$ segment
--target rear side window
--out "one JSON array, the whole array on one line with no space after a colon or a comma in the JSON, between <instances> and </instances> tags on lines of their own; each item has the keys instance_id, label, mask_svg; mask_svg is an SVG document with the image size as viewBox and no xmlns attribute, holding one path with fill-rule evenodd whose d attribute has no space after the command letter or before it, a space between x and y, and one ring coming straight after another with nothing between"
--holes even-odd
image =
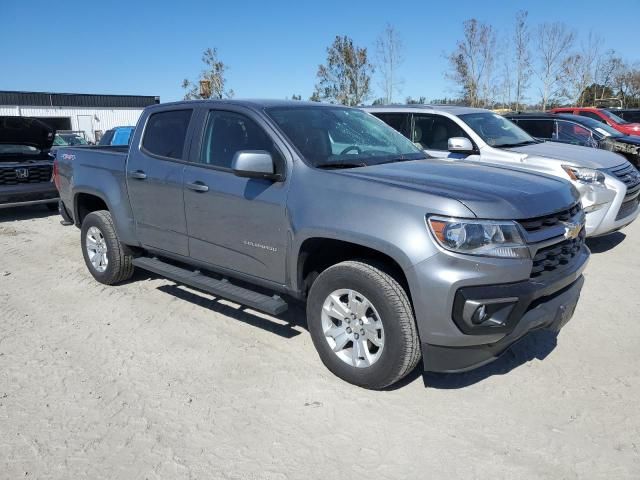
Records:
<instances>
[{"instance_id":1,"label":"rear side window","mask_svg":"<svg viewBox=\"0 0 640 480\"><path fill-rule=\"evenodd\" d=\"M549 139L553 138L554 130L554 119L518 119L517 123L521 128L534 137L544 139Z\"/></svg>"},{"instance_id":2,"label":"rear side window","mask_svg":"<svg viewBox=\"0 0 640 480\"><path fill-rule=\"evenodd\" d=\"M589 111L580 111L578 115L590 118L591 118L598 121L602 123L606 123L605 120L598 115Z\"/></svg>"},{"instance_id":3,"label":"rear side window","mask_svg":"<svg viewBox=\"0 0 640 480\"><path fill-rule=\"evenodd\" d=\"M192 114L192 110L173 110L152 114L148 119L142 144L144 150L154 155L176 159L182 159L188 125Z\"/></svg>"},{"instance_id":4,"label":"rear side window","mask_svg":"<svg viewBox=\"0 0 640 480\"><path fill-rule=\"evenodd\" d=\"M372 114L408 138L412 137L411 136L410 119L410 114L406 113L376 113L378 112Z\"/></svg>"}]
</instances>

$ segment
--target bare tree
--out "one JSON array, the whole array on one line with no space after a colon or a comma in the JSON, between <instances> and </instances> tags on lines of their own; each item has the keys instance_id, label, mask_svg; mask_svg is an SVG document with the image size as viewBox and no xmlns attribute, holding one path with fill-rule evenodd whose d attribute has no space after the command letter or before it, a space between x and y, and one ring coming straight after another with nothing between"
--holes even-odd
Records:
<instances>
[{"instance_id":1,"label":"bare tree","mask_svg":"<svg viewBox=\"0 0 640 480\"><path fill-rule=\"evenodd\" d=\"M565 25L556 21L555 23L544 23L539 26L537 33L537 49L539 56L538 64L539 62L538 75L542 83L541 92L541 97L542 109L546 110L550 98L557 96L560 92L560 82L562 78L562 70L563 64L573 46L575 38L575 34Z\"/></svg>"},{"instance_id":2,"label":"bare tree","mask_svg":"<svg viewBox=\"0 0 640 480\"><path fill-rule=\"evenodd\" d=\"M388 24L376 41L376 52L378 68L381 76L380 85L384 93L385 103L390 104L393 100L394 93L400 93L403 80L398 77L397 70L403 61L403 43L397 31L391 24Z\"/></svg>"},{"instance_id":3,"label":"bare tree","mask_svg":"<svg viewBox=\"0 0 640 480\"><path fill-rule=\"evenodd\" d=\"M311 99L316 101L325 100L351 106L359 105L370 96L370 80L375 68L367 59L367 49L354 46L352 39L346 36L336 36L334 42L327 50L327 61L325 65L320 65L317 72L318 81Z\"/></svg>"},{"instance_id":4,"label":"bare tree","mask_svg":"<svg viewBox=\"0 0 640 480\"><path fill-rule=\"evenodd\" d=\"M518 11L516 15L516 24L514 33L515 73L515 106L516 110L520 110L521 104L530 83L530 77L532 72L531 65L531 55L529 46L530 40L530 33L527 23L528 11Z\"/></svg>"},{"instance_id":5,"label":"bare tree","mask_svg":"<svg viewBox=\"0 0 640 480\"><path fill-rule=\"evenodd\" d=\"M225 74L228 67L223 62L218 59L217 48L208 48L203 52L202 61L207 67L202 71L197 82L192 82L185 78L182 83L182 87L185 91L184 100L213 98L220 99L224 97L231 98L234 94L233 90L225 90L226 79Z\"/></svg>"},{"instance_id":6,"label":"bare tree","mask_svg":"<svg viewBox=\"0 0 640 480\"><path fill-rule=\"evenodd\" d=\"M479 22L475 19L471 19L464 22L464 39L458 42L455 50L447 56L451 70L445 74L446 78L458 85L465 101L472 106L480 106L484 104L486 99L481 98L481 86L485 78L487 66L492 63L495 46L495 33L490 25Z\"/></svg>"},{"instance_id":7,"label":"bare tree","mask_svg":"<svg viewBox=\"0 0 640 480\"><path fill-rule=\"evenodd\" d=\"M615 89L616 79L620 76L620 72L624 70L625 66L622 58L618 56L615 50L610 49L603 53L598 60L594 80L594 102L603 99L606 91Z\"/></svg>"}]
</instances>

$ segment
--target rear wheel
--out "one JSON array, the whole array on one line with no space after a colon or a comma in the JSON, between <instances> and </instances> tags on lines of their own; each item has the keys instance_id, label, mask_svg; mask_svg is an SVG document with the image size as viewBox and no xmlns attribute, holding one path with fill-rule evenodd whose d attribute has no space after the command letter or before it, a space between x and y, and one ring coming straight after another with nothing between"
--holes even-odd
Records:
<instances>
[{"instance_id":1,"label":"rear wheel","mask_svg":"<svg viewBox=\"0 0 640 480\"><path fill-rule=\"evenodd\" d=\"M420 348L412 309L406 292L396 280L381 269L363 262L347 261L331 267L320 274L311 287L307 305L308 328L315 346L324 364L337 376L353 384L372 389L380 389L395 383L414 369L420 359Z\"/></svg>"},{"instance_id":2,"label":"rear wheel","mask_svg":"<svg viewBox=\"0 0 640 480\"><path fill-rule=\"evenodd\" d=\"M103 210L90 213L83 219L81 230L81 244L85 262L90 272L97 281L104 284L111 285L127 280L132 276L134 269L132 262L133 258L128 248L119 242L111 216L108 211Z\"/></svg>"}]
</instances>

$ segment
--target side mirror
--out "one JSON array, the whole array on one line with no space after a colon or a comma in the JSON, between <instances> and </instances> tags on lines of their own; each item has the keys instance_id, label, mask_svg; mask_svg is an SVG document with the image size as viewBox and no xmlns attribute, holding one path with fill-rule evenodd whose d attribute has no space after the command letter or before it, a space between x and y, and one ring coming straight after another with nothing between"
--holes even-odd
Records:
<instances>
[{"instance_id":1,"label":"side mirror","mask_svg":"<svg viewBox=\"0 0 640 480\"><path fill-rule=\"evenodd\" d=\"M462 137L452 137L448 139L448 149L450 152L457 153L471 154L475 152L472 142L468 138Z\"/></svg>"},{"instance_id":2,"label":"side mirror","mask_svg":"<svg viewBox=\"0 0 640 480\"><path fill-rule=\"evenodd\" d=\"M277 181L281 179L280 175L275 173L275 167L273 159L269 152L260 150L246 150L236 152L232 161L232 169L235 175L241 177L267 179Z\"/></svg>"}]
</instances>

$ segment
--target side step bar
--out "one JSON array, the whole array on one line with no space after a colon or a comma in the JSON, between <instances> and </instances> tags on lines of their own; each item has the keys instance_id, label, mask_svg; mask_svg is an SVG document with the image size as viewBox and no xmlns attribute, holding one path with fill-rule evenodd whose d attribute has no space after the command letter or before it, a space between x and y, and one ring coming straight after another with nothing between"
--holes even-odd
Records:
<instances>
[{"instance_id":1,"label":"side step bar","mask_svg":"<svg viewBox=\"0 0 640 480\"><path fill-rule=\"evenodd\" d=\"M183 284L255 309L273 315L278 315L286 311L288 307L287 303L277 295L269 296L235 285L224 279L220 280L204 275L198 271L193 271L172 265L154 257L138 257L133 260L133 266L153 272L178 283Z\"/></svg>"}]
</instances>

